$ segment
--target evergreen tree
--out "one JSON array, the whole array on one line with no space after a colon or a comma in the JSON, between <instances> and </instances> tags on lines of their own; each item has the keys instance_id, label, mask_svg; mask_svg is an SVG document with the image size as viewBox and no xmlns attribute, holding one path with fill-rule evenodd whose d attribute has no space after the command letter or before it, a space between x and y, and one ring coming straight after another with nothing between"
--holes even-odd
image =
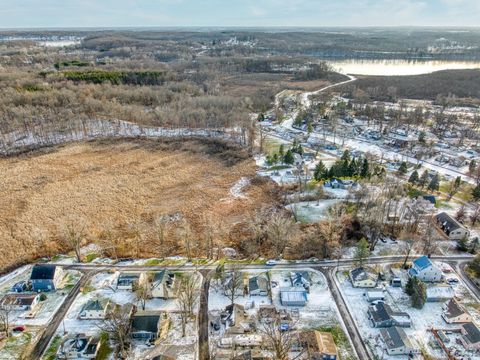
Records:
<instances>
[{"instance_id":1,"label":"evergreen tree","mask_svg":"<svg viewBox=\"0 0 480 360\"><path fill-rule=\"evenodd\" d=\"M292 165L294 162L294 157L292 152L289 148L285 154L283 160L284 163L287 164Z\"/></svg>"},{"instance_id":2,"label":"evergreen tree","mask_svg":"<svg viewBox=\"0 0 480 360\"><path fill-rule=\"evenodd\" d=\"M419 179L419 175L417 170L414 170L411 174L409 179L409 183L415 184L417 183Z\"/></svg>"},{"instance_id":3,"label":"evergreen tree","mask_svg":"<svg viewBox=\"0 0 480 360\"><path fill-rule=\"evenodd\" d=\"M422 174L419 180L418 184L423 188L427 185L429 177L429 174L427 170L425 170Z\"/></svg>"},{"instance_id":4,"label":"evergreen tree","mask_svg":"<svg viewBox=\"0 0 480 360\"><path fill-rule=\"evenodd\" d=\"M428 190L434 191L438 191L439 189L440 184L439 182L439 178L438 174L435 174L430 182L428 186Z\"/></svg>"},{"instance_id":5,"label":"evergreen tree","mask_svg":"<svg viewBox=\"0 0 480 360\"><path fill-rule=\"evenodd\" d=\"M350 160L350 153L348 149L344 151L342 155L341 160L345 162L349 162Z\"/></svg>"},{"instance_id":6,"label":"evergreen tree","mask_svg":"<svg viewBox=\"0 0 480 360\"><path fill-rule=\"evenodd\" d=\"M362 267L364 264L366 259L370 256L370 252L369 245L366 239L362 238L357 244L355 251L355 257L354 255L355 262L358 267Z\"/></svg>"},{"instance_id":7,"label":"evergreen tree","mask_svg":"<svg viewBox=\"0 0 480 360\"><path fill-rule=\"evenodd\" d=\"M360 175L361 178L369 178L370 176L369 162L368 162L367 158L364 158L363 161L361 170Z\"/></svg>"},{"instance_id":8,"label":"evergreen tree","mask_svg":"<svg viewBox=\"0 0 480 360\"><path fill-rule=\"evenodd\" d=\"M408 170L407 164L404 160L400 165L400 166L398 170L398 174L403 176L404 175L406 174Z\"/></svg>"},{"instance_id":9,"label":"evergreen tree","mask_svg":"<svg viewBox=\"0 0 480 360\"><path fill-rule=\"evenodd\" d=\"M423 131L422 130L419 134L419 138L418 139L419 143L424 144L426 143L426 133Z\"/></svg>"},{"instance_id":10,"label":"evergreen tree","mask_svg":"<svg viewBox=\"0 0 480 360\"><path fill-rule=\"evenodd\" d=\"M476 162L474 159L470 161L469 166L469 173L472 174L474 173L477 166Z\"/></svg>"},{"instance_id":11,"label":"evergreen tree","mask_svg":"<svg viewBox=\"0 0 480 360\"><path fill-rule=\"evenodd\" d=\"M310 135L313 131L313 126L310 120L307 125L307 133Z\"/></svg>"},{"instance_id":12,"label":"evergreen tree","mask_svg":"<svg viewBox=\"0 0 480 360\"><path fill-rule=\"evenodd\" d=\"M318 181L325 180L328 178L328 171L322 160L320 160L316 166L314 172L314 179Z\"/></svg>"},{"instance_id":13,"label":"evergreen tree","mask_svg":"<svg viewBox=\"0 0 480 360\"><path fill-rule=\"evenodd\" d=\"M412 303L412 307L416 308L417 309L421 309L423 308L426 301L427 294L426 293L426 285L421 281L416 278L413 278L417 280L413 282L413 293L411 296Z\"/></svg>"},{"instance_id":14,"label":"evergreen tree","mask_svg":"<svg viewBox=\"0 0 480 360\"><path fill-rule=\"evenodd\" d=\"M480 185L477 185L472 191L472 196L475 201L476 201L480 200Z\"/></svg>"},{"instance_id":15,"label":"evergreen tree","mask_svg":"<svg viewBox=\"0 0 480 360\"><path fill-rule=\"evenodd\" d=\"M463 237L457 241L456 249L463 252L467 252L469 250L468 245L468 241L467 237L463 236L465 237Z\"/></svg>"},{"instance_id":16,"label":"evergreen tree","mask_svg":"<svg viewBox=\"0 0 480 360\"><path fill-rule=\"evenodd\" d=\"M284 144L281 144L279 148L279 154L282 158L285 154L284 153Z\"/></svg>"},{"instance_id":17,"label":"evergreen tree","mask_svg":"<svg viewBox=\"0 0 480 360\"><path fill-rule=\"evenodd\" d=\"M257 119L259 122L263 122L265 119L265 117L263 113L260 113L257 118Z\"/></svg>"},{"instance_id":18,"label":"evergreen tree","mask_svg":"<svg viewBox=\"0 0 480 360\"><path fill-rule=\"evenodd\" d=\"M413 283L415 278L410 276L405 287L405 292L407 295L412 296L413 292Z\"/></svg>"},{"instance_id":19,"label":"evergreen tree","mask_svg":"<svg viewBox=\"0 0 480 360\"><path fill-rule=\"evenodd\" d=\"M355 176L359 175L358 173L358 169L356 160L353 158L350 163L348 167L348 176Z\"/></svg>"}]
</instances>

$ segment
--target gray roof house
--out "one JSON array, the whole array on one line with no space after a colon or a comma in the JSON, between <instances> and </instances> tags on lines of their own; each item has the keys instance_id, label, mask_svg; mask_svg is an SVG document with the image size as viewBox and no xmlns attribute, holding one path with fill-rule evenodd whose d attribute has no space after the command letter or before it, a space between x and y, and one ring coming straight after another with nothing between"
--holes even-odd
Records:
<instances>
[{"instance_id":1,"label":"gray roof house","mask_svg":"<svg viewBox=\"0 0 480 360\"><path fill-rule=\"evenodd\" d=\"M107 310L109 306L109 301L101 299L91 299L85 304L79 314L79 319L85 320L92 319L104 319L106 316Z\"/></svg>"},{"instance_id":2,"label":"gray roof house","mask_svg":"<svg viewBox=\"0 0 480 360\"><path fill-rule=\"evenodd\" d=\"M260 275L252 277L248 280L248 289L249 295L254 296L267 296L268 294L269 282L268 278L265 273Z\"/></svg>"},{"instance_id":3,"label":"gray roof house","mask_svg":"<svg viewBox=\"0 0 480 360\"><path fill-rule=\"evenodd\" d=\"M411 319L408 313L404 312L399 312L395 311L386 303L381 302L377 304L369 306L368 311L368 317L371 321L373 327L380 328L390 327L394 326L409 327L411 326Z\"/></svg>"},{"instance_id":4,"label":"gray roof house","mask_svg":"<svg viewBox=\"0 0 480 360\"><path fill-rule=\"evenodd\" d=\"M371 272L369 270L362 267L361 267L350 270L349 275L351 282L354 287L367 288L372 288L377 286L378 275Z\"/></svg>"},{"instance_id":5,"label":"gray roof house","mask_svg":"<svg viewBox=\"0 0 480 360\"><path fill-rule=\"evenodd\" d=\"M151 314L145 313L143 314L135 314L132 318L132 337L136 339L140 339L153 340L157 339L159 331L160 314Z\"/></svg>"},{"instance_id":6,"label":"gray roof house","mask_svg":"<svg viewBox=\"0 0 480 360\"><path fill-rule=\"evenodd\" d=\"M307 291L303 288L285 287L280 289L280 301L283 306L292 306L301 307L306 305L307 299Z\"/></svg>"},{"instance_id":7,"label":"gray roof house","mask_svg":"<svg viewBox=\"0 0 480 360\"><path fill-rule=\"evenodd\" d=\"M416 354L420 351L414 347L406 334L402 328L396 327L388 327L390 328L381 329L380 332L383 339L386 345L386 350L388 355L411 355Z\"/></svg>"},{"instance_id":8,"label":"gray roof house","mask_svg":"<svg viewBox=\"0 0 480 360\"><path fill-rule=\"evenodd\" d=\"M459 240L465 237L470 237L470 231L464 226L455 219L448 214L444 212L437 214L435 218L436 224L444 233L449 239L454 240Z\"/></svg>"},{"instance_id":9,"label":"gray roof house","mask_svg":"<svg viewBox=\"0 0 480 360\"><path fill-rule=\"evenodd\" d=\"M297 272L292 272L290 273L290 277L292 285L292 287L299 287L304 288L308 291L311 285L311 280L310 273L307 271L299 271Z\"/></svg>"},{"instance_id":10,"label":"gray roof house","mask_svg":"<svg viewBox=\"0 0 480 360\"><path fill-rule=\"evenodd\" d=\"M140 275L139 273L120 273L117 279L117 290L132 290L133 288L133 284L139 281Z\"/></svg>"},{"instance_id":11,"label":"gray roof house","mask_svg":"<svg viewBox=\"0 0 480 360\"><path fill-rule=\"evenodd\" d=\"M60 359L96 359L101 343L98 338L87 336L84 334L76 334L74 335L68 335L63 339L58 351L57 356Z\"/></svg>"},{"instance_id":12,"label":"gray roof house","mask_svg":"<svg viewBox=\"0 0 480 360\"><path fill-rule=\"evenodd\" d=\"M459 338L464 347L469 350L480 350L480 331L474 323L470 322L462 325L461 330L462 336Z\"/></svg>"}]
</instances>

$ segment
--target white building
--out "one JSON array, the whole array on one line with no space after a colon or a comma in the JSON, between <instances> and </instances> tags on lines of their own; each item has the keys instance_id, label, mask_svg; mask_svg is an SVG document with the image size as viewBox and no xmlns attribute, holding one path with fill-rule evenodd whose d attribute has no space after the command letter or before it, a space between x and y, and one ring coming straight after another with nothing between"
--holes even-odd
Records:
<instances>
[{"instance_id":1,"label":"white building","mask_svg":"<svg viewBox=\"0 0 480 360\"><path fill-rule=\"evenodd\" d=\"M424 256L420 258L413 261L412 267L409 271L409 275L425 282L438 282L442 281L443 277L442 271L436 266L435 266L427 256Z\"/></svg>"}]
</instances>

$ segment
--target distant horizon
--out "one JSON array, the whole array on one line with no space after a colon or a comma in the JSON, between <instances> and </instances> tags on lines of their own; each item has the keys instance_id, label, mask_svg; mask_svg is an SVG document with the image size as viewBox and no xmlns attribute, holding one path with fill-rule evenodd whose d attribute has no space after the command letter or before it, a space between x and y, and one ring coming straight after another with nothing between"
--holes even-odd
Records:
<instances>
[{"instance_id":1,"label":"distant horizon","mask_svg":"<svg viewBox=\"0 0 480 360\"><path fill-rule=\"evenodd\" d=\"M340 25L334 26L272 26L228 26L214 25L208 26L186 25L158 26L153 25L149 26L143 26L139 25L137 26L72 26L66 27L62 26L54 27L56 26L46 27L41 26L35 27L0 27L0 31L27 31L48 30L53 31L86 30L88 31L97 30L174 30L193 29L202 31L215 30L221 30L225 29L230 30L307 30L354 30L358 29L379 30L423 30L462 30L466 31L473 30L480 30L480 25L474 26L463 26L415 25L371 26L344 26Z\"/></svg>"},{"instance_id":2,"label":"distant horizon","mask_svg":"<svg viewBox=\"0 0 480 360\"><path fill-rule=\"evenodd\" d=\"M459 27L479 27L480 1L476 0L346 0L335 2L327 0L205 0L201 2L194 0L101 0L19 0L15 2L0 0L0 20L1 28L6 30L25 29L29 30L36 29L94 28L105 29L149 27L233 27L237 28L266 27L305 27L309 28L324 27Z\"/></svg>"}]
</instances>

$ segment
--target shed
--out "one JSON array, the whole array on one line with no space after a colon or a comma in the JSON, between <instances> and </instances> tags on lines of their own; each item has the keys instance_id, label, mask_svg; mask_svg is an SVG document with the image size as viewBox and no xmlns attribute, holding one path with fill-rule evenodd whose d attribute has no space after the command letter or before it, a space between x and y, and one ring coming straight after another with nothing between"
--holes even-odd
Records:
<instances>
[{"instance_id":1,"label":"shed","mask_svg":"<svg viewBox=\"0 0 480 360\"><path fill-rule=\"evenodd\" d=\"M378 300L385 300L385 295L383 291L381 290L370 290L372 291L368 291L365 293L367 300L368 301L370 302Z\"/></svg>"},{"instance_id":2,"label":"shed","mask_svg":"<svg viewBox=\"0 0 480 360\"><path fill-rule=\"evenodd\" d=\"M159 327L160 315L156 314L149 315L145 314L146 315L134 315L132 319L132 338L153 340L158 337Z\"/></svg>"}]
</instances>

